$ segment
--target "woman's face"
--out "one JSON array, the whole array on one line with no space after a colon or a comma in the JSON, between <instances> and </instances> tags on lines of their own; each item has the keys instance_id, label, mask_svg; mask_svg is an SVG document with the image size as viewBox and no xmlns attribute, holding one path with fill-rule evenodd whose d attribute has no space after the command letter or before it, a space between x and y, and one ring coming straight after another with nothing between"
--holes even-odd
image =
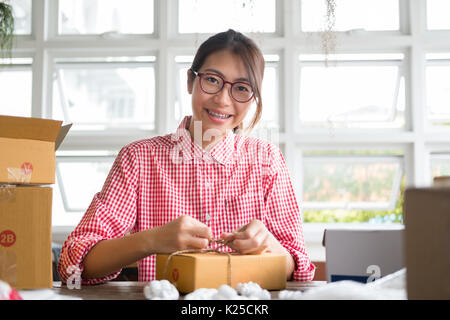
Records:
<instances>
[{"instance_id":1,"label":"woman's face","mask_svg":"<svg viewBox=\"0 0 450 320\"><path fill-rule=\"evenodd\" d=\"M196 77L192 82L190 79L188 70L188 91L192 96L192 105L193 115L190 130L193 134L192 125L194 121L201 121L202 125L202 136L208 130L212 130L208 132L214 136L225 134L227 130L231 130L240 124L245 117L254 98L247 102L243 103L238 102L230 96L230 84L225 84L222 90L215 94L208 94L201 90L200 83L200 78ZM198 72L203 73L212 73L221 76L225 81L234 82L245 82L249 83L248 76L242 61L238 56L227 50L222 50L209 55ZM225 119L216 117L209 112L232 116Z\"/></svg>"}]
</instances>

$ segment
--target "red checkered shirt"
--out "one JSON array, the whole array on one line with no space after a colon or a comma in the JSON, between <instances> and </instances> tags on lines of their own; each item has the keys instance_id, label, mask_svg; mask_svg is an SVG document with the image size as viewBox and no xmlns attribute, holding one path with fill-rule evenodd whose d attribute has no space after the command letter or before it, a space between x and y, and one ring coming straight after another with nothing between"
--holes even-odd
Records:
<instances>
[{"instance_id":1,"label":"red checkered shirt","mask_svg":"<svg viewBox=\"0 0 450 320\"><path fill-rule=\"evenodd\" d=\"M292 280L308 281L313 279L315 267L310 261L305 249L301 215L282 153L275 145L257 138L235 134L231 131L209 151L203 150L191 137L188 128L191 117L186 116L175 133L134 142L122 148L116 159L101 191L96 194L81 221L62 246L58 269L62 281L66 282L75 271L82 272L84 259L91 248L101 240L123 237L128 233L133 233L161 226L183 215L189 215L211 227L213 237L218 238L222 232L231 232L255 219L261 220L282 246L290 252L296 264ZM138 281L150 281L155 279L155 254L138 261ZM82 280L83 284L101 283L116 278L122 270L102 278ZM209 247L214 248L219 245L213 242ZM222 250L232 250L224 246Z\"/></svg>"}]
</instances>

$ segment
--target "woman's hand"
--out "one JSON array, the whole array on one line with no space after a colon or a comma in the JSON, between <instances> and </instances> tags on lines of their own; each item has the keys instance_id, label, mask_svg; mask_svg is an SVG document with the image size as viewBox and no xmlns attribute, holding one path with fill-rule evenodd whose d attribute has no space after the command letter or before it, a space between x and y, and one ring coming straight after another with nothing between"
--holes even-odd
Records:
<instances>
[{"instance_id":1,"label":"woman's hand","mask_svg":"<svg viewBox=\"0 0 450 320\"><path fill-rule=\"evenodd\" d=\"M147 230L149 234L147 238L149 251L156 253L171 253L178 250L195 249L201 249L206 248L212 236L212 231L208 226L189 216L182 216L162 226Z\"/></svg>"},{"instance_id":2,"label":"woman's hand","mask_svg":"<svg viewBox=\"0 0 450 320\"><path fill-rule=\"evenodd\" d=\"M262 221L258 220L254 220L231 233L222 233L220 238L226 241L228 246L239 253L246 254L259 254L265 252L270 252L284 254L286 255L286 276L287 280L291 279L293 271L295 267L295 263L291 255L278 241L266 227Z\"/></svg>"},{"instance_id":3,"label":"woman's hand","mask_svg":"<svg viewBox=\"0 0 450 320\"><path fill-rule=\"evenodd\" d=\"M248 254L259 254L266 251L273 251L278 242L274 237L267 229L263 222L259 220L254 220L231 233L222 233L221 238L228 242L228 246L239 253Z\"/></svg>"}]
</instances>

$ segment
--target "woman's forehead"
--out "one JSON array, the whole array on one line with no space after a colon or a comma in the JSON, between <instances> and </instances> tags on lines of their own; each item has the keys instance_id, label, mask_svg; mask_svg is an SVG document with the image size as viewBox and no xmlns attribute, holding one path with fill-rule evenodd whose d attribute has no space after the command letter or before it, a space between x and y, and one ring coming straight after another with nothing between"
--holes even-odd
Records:
<instances>
[{"instance_id":1,"label":"woman's forehead","mask_svg":"<svg viewBox=\"0 0 450 320\"><path fill-rule=\"evenodd\" d=\"M237 55L233 53L228 50L222 50L213 53L208 56L200 69L203 72L208 71L217 73L227 79L232 79L233 81L244 80L248 80L248 75L244 64L241 58Z\"/></svg>"}]
</instances>

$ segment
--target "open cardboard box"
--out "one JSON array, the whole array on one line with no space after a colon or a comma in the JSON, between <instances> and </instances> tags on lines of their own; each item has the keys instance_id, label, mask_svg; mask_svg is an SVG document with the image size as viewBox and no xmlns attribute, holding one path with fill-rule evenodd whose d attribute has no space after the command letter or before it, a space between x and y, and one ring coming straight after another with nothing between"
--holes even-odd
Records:
<instances>
[{"instance_id":1,"label":"open cardboard box","mask_svg":"<svg viewBox=\"0 0 450 320\"><path fill-rule=\"evenodd\" d=\"M51 184L55 183L55 153L72 125L70 124L62 126L62 121L34 118L6 116L0 116L0 149L2 154L0 158L0 183L17 184Z\"/></svg>"}]
</instances>

